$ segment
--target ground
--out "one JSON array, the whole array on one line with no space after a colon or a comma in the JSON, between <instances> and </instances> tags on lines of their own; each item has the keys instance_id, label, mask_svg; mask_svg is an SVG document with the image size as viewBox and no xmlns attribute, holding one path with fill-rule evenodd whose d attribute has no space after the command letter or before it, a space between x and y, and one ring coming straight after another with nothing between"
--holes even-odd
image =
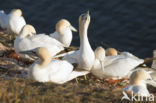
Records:
<instances>
[{"instance_id":1,"label":"ground","mask_svg":"<svg viewBox=\"0 0 156 103\"><path fill-rule=\"evenodd\" d=\"M14 53L13 42L9 40L8 39L8 34L4 33L5 32L0 32L0 103L120 103L121 101L123 88L128 84L127 81L121 80L120 80L116 83L113 82L115 81L110 81L102 80L98 79L91 74L87 75L87 80L83 77L79 77L77 83L75 79L71 81L62 85L60 85L52 83L40 83L36 81L27 79L27 73L28 67L34 62L24 59L23 59L16 55L15 51ZM148 86L149 89L151 93L152 93L156 96L156 89L150 86Z\"/></svg>"}]
</instances>

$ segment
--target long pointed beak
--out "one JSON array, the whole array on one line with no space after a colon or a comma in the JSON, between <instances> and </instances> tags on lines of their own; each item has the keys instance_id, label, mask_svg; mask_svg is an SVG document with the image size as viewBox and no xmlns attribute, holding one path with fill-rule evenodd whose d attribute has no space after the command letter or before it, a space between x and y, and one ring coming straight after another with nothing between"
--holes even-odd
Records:
<instances>
[{"instance_id":1,"label":"long pointed beak","mask_svg":"<svg viewBox=\"0 0 156 103\"><path fill-rule=\"evenodd\" d=\"M77 29L71 25L70 28L72 31L77 32Z\"/></svg>"},{"instance_id":2,"label":"long pointed beak","mask_svg":"<svg viewBox=\"0 0 156 103\"><path fill-rule=\"evenodd\" d=\"M89 10L83 15L89 16Z\"/></svg>"}]
</instances>

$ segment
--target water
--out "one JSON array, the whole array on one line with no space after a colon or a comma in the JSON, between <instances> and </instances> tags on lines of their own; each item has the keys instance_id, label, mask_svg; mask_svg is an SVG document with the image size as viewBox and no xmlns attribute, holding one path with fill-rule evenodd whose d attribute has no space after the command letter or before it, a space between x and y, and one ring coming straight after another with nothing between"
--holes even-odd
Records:
<instances>
[{"instance_id":1,"label":"water","mask_svg":"<svg viewBox=\"0 0 156 103\"><path fill-rule=\"evenodd\" d=\"M14 8L18 8L22 9L25 18L28 24L32 24L36 29L38 33L50 33L54 31L56 22L62 18L66 18L70 21L72 25L78 28L78 19L79 15L90 9L91 21L89 28L88 33L89 40L93 48L94 49L101 44L100 42L102 41L117 49L121 51L129 51L142 58L151 57L153 49L156 49L156 0L56 0L18 0L0 0L0 8L8 12L9 11ZM72 45L79 46L79 37L77 33L72 34L74 38L72 44Z\"/></svg>"}]
</instances>

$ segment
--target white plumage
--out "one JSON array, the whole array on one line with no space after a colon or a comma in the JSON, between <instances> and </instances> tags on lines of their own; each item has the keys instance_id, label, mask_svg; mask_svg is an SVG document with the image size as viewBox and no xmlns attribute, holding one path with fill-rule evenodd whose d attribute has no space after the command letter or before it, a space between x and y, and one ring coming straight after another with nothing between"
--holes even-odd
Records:
<instances>
[{"instance_id":1,"label":"white plumage","mask_svg":"<svg viewBox=\"0 0 156 103\"><path fill-rule=\"evenodd\" d=\"M125 88L123 89L128 92L129 91L130 92L131 91L132 92L133 90L133 95L137 95L136 94L140 96L150 96L150 94L148 90L146 90L148 89L142 86L128 85L130 86L128 86Z\"/></svg>"},{"instance_id":2,"label":"white plumage","mask_svg":"<svg viewBox=\"0 0 156 103\"><path fill-rule=\"evenodd\" d=\"M23 27L25 24L26 26L26 23L24 17L22 15L22 11L19 9L13 9L9 14L5 14L2 10L0 13L0 24L3 29L7 29L7 32L10 34L17 34L15 35L19 34L19 33Z\"/></svg>"},{"instance_id":3,"label":"white plumage","mask_svg":"<svg viewBox=\"0 0 156 103\"><path fill-rule=\"evenodd\" d=\"M6 14L5 13L2 9L0 12L0 25L2 29L7 29L8 23L8 15Z\"/></svg>"},{"instance_id":4,"label":"white plumage","mask_svg":"<svg viewBox=\"0 0 156 103\"><path fill-rule=\"evenodd\" d=\"M144 60L138 58L131 54L127 52L123 52L122 54L115 56L106 56L105 58L105 51L102 47L98 47L95 51L95 55L96 57L95 62L91 71L94 75L102 79L103 78L122 78L126 76L130 73L131 73L132 68L133 69L140 64L144 62ZM103 59L100 58L102 57ZM97 55L99 56L96 56Z\"/></svg>"},{"instance_id":5,"label":"white plumage","mask_svg":"<svg viewBox=\"0 0 156 103\"><path fill-rule=\"evenodd\" d=\"M56 55L59 52L64 49L64 45L55 39L48 36L49 35L41 34L35 35L36 33L35 28L33 26L29 25L25 25L18 36L16 38L14 42L14 46L16 53L18 53L24 51L30 50L40 47L46 47L50 52L52 56Z\"/></svg>"},{"instance_id":6,"label":"white plumage","mask_svg":"<svg viewBox=\"0 0 156 103\"><path fill-rule=\"evenodd\" d=\"M79 20L79 27L80 43L80 49L72 53L65 55L63 59L69 61L71 63L76 63L78 64L78 68L83 69L90 71L91 67L92 68L94 61L95 56L93 51L88 40L87 33L88 27L90 22L90 18L89 13L88 11L87 13L80 15Z\"/></svg>"},{"instance_id":7,"label":"white plumage","mask_svg":"<svg viewBox=\"0 0 156 103\"><path fill-rule=\"evenodd\" d=\"M150 96L150 94L148 90L147 91L147 86L146 84L152 83L154 85L156 84L152 79L149 73L143 69L139 68L137 68L139 69L135 71L131 74L130 79L130 84L126 87L124 89L125 92L131 94L133 93L133 95L144 96Z\"/></svg>"},{"instance_id":8,"label":"white plumage","mask_svg":"<svg viewBox=\"0 0 156 103\"><path fill-rule=\"evenodd\" d=\"M90 72L84 71L79 72L77 71L73 71L73 66L68 62L64 60L60 61L62 60L51 60L50 51L49 53L48 49L42 47L40 48L39 48L37 52L38 52L38 54L41 59L40 61L36 62L30 66L29 77L30 78L34 79L40 82L51 82L59 84L62 84L67 82L79 76L85 75L89 73Z\"/></svg>"},{"instance_id":9,"label":"white plumage","mask_svg":"<svg viewBox=\"0 0 156 103\"><path fill-rule=\"evenodd\" d=\"M72 31L78 32L77 31L72 25L71 25L69 21L65 19L61 19L56 25L56 31L55 32L50 34L50 36L61 42L63 44L64 44L65 47L69 47L72 41Z\"/></svg>"}]
</instances>

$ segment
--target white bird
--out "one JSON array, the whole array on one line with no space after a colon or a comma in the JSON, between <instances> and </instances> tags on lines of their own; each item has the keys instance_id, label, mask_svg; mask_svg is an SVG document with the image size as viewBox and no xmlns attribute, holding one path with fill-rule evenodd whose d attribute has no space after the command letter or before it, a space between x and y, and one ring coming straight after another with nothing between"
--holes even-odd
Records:
<instances>
[{"instance_id":1,"label":"white bird","mask_svg":"<svg viewBox=\"0 0 156 103\"><path fill-rule=\"evenodd\" d=\"M156 50L153 51L153 55L154 61L153 59L152 66L150 66L154 69L156 69Z\"/></svg>"},{"instance_id":2,"label":"white bird","mask_svg":"<svg viewBox=\"0 0 156 103\"><path fill-rule=\"evenodd\" d=\"M16 52L18 54L20 54L20 52L34 49L40 47L44 47L48 48L48 49L53 57L55 55L59 52L63 50L64 50L64 45L55 39L50 37L50 36L43 34L33 35L36 34L35 28L31 25L25 25L19 34L16 38L14 42L15 53Z\"/></svg>"},{"instance_id":3,"label":"white bird","mask_svg":"<svg viewBox=\"0 0 156 103\"><path fill-rule=\"evenodd\" d=\"M76 51L69 53L71 54L67 53L67 55L65 55L63 59L64 59L70 62L71 63L76 63L78 64L78 68L83 69L90 71L90 70L92 67L94 62L95 56L93 51L88 40L87 33L88 27L90 22L90 18L89 11L87 13L80 15L79 20L79 28L80 44L80 49Z\"/></svg>"},{"instance_id":4,"label":"white bird","mask_svg":"<svg viewBox=\"0 0 156 103\"><path fill-rule=\"evenodd\" d=\"M5 13L3 10L0 10L0 27L3 29L7 29L8 23L8 15L6 14Z\"/></svg>"},{"instance_id":5,"label":"white bird","mask_svg":"<svg viewBox=\"0 0 156 103\"><path fill-rule=\"evenodd\" d=\"M117 56L118 54L117 50L114 48L107 48L106 51L106 56Z\"/></svg>"},{"instance_id":6,"label":"white bird","mask_svg":"<svg viewBox=\"0 0 156 103\"><path fill-rule=\"evenodd\" d=\"M37 61L30 66L30 70L28 74L28 77L36 80L40 82L51 82L59 84L62 84L67 82L79 76L81 76L85 75L89 73L88 71L73 71L73 66L68 62L64 60L52 60L51 54L48 50L47 48L41 47L37 49L37 53L40 59L41 60Z\"/></svg>"},{"instance_id":7,"label":"white bird","mask_svg":"<svg viewBox=\"0 0 156 103\"><path fill-rule=\"evenodd\" d=\"M69 21L65 19L60 19L62 20L58 21L58 24L57 22L55 29L57 30L55 32L50 34L50 36L56 39L62 43L62 45L63 43L65 47L69 47L72 41L72 31L78 32L77 31L72 25L71 25Z\"/></svg>"},{"instance_id":8,"label":"white bird","mask_svg":"<svg viewBox=\"0 0 156 103\"><path fill-rule=\"evenodd\" d=\"M7 32L10 34L15 34L15 35L19 34L19 33L23 27L25 24L26 26L26 23L24 17L22 15L22 11L19 9L13 9L9 14L5 14L4 11L1 11L0 14L0 24L3 29L7 29Z\"/></svg>"},{"instance_id":9,"label":"white bird","mask_svg":"<svg viewBox=\"0 0 156 103\"><path fill-rule=\"evenodd\" d=\"M155 61L156 54L156 50L153 50L153 61L151 67L145 67L147 66L141 67L139 67L139 69L142 69L146 70L150 75L152 79L152 80L156 82L156 59ZM149 84L155 87L156 87L156 85L152 85L155 83L147 83ZM135 68L137 69L138 71L138 68Z\"/></svg>"},{"instance_id":10,"label":"white bird","mask_svg":"<svg viewBox=\"0 0 156 103\"><path fill-rule=\"evenodd\" d=\"M8 15L8 19L9 23L8 24L8 28L7 28L9 33L12 34L12 33L16 35L19 34L24 25L26 25L26 23L24 17L22 15L22 11L19 9L13 9Z\"/></svg>"},{"instance_id":11,"label":"white bird","mask_svg":"<svg viewBox=\"0 0 156 103\"><path fill-rule=\"evenodd\" d=\"M130 84L125 88L124 89L125 92L130 95L133 93L133 95L142 96L150 96L150 94L147 88L147 87L146 83L147 85L150 81L150 84L152 82L155 86L156 83L154 82L153 81L149 73L146 71L142 69L140 69L135 71L131 74L130 79Z\"/></svg>"},{"instance_id":12,"label":"white bird","mask_svg":"<svg viewBox=\"0 0 156 103\"><path fill-rule=\"evenodd\" d=\"M138 58L131 54L127 52L124 52L119 55L115 56L105 56L105 52L104 48L100 47L98 47L95 51L95 61L93 66L91 70L91 73L95 75L96 76L101 79L103 78L107 78L116 79L123 78L129 75L130 72L131 74L131 69L132 71L135 67L144 62L144 60Z\"/></svg>"},{"instance_id":13,"label":"white bird","mask_svg":"<svg viewBox=\"0 0 156 103\"><path fill-rule=\"evenodd\" d=\"M153 50L153 61L150 69L150 67L145 67L145 68L150 74L153 80L156 81L156 50Z\"/></svg>"}]
</instances>

